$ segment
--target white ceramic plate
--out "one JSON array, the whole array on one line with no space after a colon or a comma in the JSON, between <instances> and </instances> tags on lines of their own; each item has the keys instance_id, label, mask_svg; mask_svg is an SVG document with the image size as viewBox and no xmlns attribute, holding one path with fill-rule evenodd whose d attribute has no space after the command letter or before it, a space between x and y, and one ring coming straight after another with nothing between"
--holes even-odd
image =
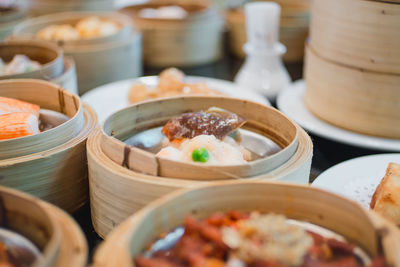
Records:
<instances>
[{"instance_id":1,"label":"white ceramic plate","mask_svg":"<svg viewBox=\"0 0 400 267\"><path fill-rule=\"evenodd\" d=\"M158 82L158 76L148 76L139 78L120 81L104 85L96 88L88 92L82 96L82 100L93 108L94 108L98 115L99 122L102 123L110 115L116 111L126 107L130 105L128 98L129 89L133 83L139 81L148 85L156 85ZM201 81L206 83L211 88L232 97L246 99L266 105L270 105L267 99L260 95L240 87L231 82L217 79L190 76L186 76L188 82L197 82Z\"/></svg>"},{"instance_id":2,"label":"white ceramic plate","mask_svg":"<svg viewBox=\"0 0 400 267\"><path fill-rule=\"evenodd\" d=\"M312 186L321 188L349 198L356 201L364 207L368 209L373 194L377 186L384 176L389 163L391 162L400 163L400 153L395 154L382 154L366 156L353 159L343 162L330 168L318 176L312 184Z\"/></svg>"},{"instance_id":3,"label":"white ceramic plate","mask_svg":"<svg viewBox=\"0 0 400 267\"><path fill-rule=\"evenodd\" d=\"M394 139L375 137L352 132L332 125L323 121L312 114L306 107L303 101L303 97L305 90L305 82L301 80L292 84L291 86L280 93L277 99L277 105L280 110L295 121L304 128L314 134L331 140L350 145L381 151L389 151L400 152L400 140Z\"/></svg>"}]
</instances>

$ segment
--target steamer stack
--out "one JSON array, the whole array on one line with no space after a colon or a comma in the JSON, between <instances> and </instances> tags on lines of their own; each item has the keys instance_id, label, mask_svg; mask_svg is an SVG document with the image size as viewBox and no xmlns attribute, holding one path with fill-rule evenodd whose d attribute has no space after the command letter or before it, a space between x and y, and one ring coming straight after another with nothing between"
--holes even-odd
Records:
<instances>
[{"instance_id":1,"label":"steamer stack","mask_svg":"<svg viewBox=\"0 0 400 267\"><path fill-rule=\"evenodd\" d=\"M83 104L77 95L73 94L54 84L40 80L28 79L0 80L0 96L13 98L39 105L43 109L59 112L69 117L67 121L53 128L35 135L0 141L0 172L1 176L0 185L20 190L40 198L58 206L69 212L75 212L88 201L88 188L86 154L86 139L90 135L97 125L97 117L95 113L90 107Z\"/></svg>"},{"instance_id":2,"label":"steamer stack","mask_svg":"<svg viewBox=\"0 0 400 267\"><path fill-rule=\"evenodd\" d=\"M313 3L310 36L310 42L307 47L306 65L305 66L306 92L304 100L308 109L320 118L332 124L348 130L374 136L396 139L400 139L400 14L400 1L332 0L318 0Z\"/></svg>"}]
</instances>

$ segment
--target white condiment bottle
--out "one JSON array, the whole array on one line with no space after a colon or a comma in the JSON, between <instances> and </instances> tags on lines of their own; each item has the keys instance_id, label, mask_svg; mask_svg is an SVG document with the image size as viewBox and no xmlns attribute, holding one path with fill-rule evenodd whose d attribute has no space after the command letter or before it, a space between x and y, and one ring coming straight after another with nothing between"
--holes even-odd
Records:
<instances>
[{"instance_id":1,"label":"white condiment bottle","mask_svg":"<svg viewBox=\"0 0 400 267\"><path fill-rule=\"evenodd\" d=\"M281 57L286 51L286 47L279 42L279 27L280 13L281 9L279 5L273 2L253 2L244 5L246 19L247 41L244 47L246 58L244 64L239 71L235 78L236 83L244 87L258 92L274 101L279 92L290 84L291 79L286 69L283 64Z\"/></svg>"}]
</instances>

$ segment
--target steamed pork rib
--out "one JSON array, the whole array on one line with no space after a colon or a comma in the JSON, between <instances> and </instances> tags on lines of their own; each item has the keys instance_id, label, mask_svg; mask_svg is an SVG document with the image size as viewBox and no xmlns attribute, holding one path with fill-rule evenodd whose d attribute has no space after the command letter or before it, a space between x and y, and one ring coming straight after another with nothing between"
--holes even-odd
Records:
<instances>
[{"instance_id":1,"label":"steamed pork rib","mask_svg":"<svg viewBox=\"0 0 400 267\"><path fill-rule=\"evenodd\" d=\"M186 138L192 139L193 138L200 135L212 135L221 140L234 131L242 126L246 121L246 119L231 112L217 108L210 108L209 110L196 112L186 113L173 118L163 127L162 132L170 141Z\"/></svg>"},{"instance_id":2,"label":"steamed pork rib","mask_svg":"<svg viewBox=\"0 0 400 267\"><path fill-rule=\"evenodd\" d=\"M246 213L233 211L226 213L216 213L205 219L197 220L189 215L183 223L184 233L175 244L165 244L166 248L160 248L156 250L151 245L150 250L134 259L137 267L158 267L162 266L175 267L181 267L186 266L195 267L299 267L386 267L383 257L378 257L369 262L365 257L355 250L356 246L340 238L325 237L315 232L307 230L300 225L291 223L284 216L275 214L262 214L258 212Z\"/></svg>"}]
</instances>

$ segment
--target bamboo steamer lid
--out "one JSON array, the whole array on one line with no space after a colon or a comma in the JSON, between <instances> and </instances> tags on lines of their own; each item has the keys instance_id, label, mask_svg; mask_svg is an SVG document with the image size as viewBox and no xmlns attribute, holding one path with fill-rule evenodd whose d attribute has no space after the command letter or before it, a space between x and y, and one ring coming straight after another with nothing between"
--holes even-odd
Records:
<instances>
[{"instance_id":1,"label":"bamboo steamer lid","mask_svg":"<svg viewBox=\"0 0 400 267\"><path fill-rule=\"evenodd\" d=\"M366 70L400 75L400 34L400 6L398 1L339 0L335 1L325 0L314 1L312 9L312 19L310 29L310 34L311 44L315 51L322 57L337 63Z\"/></svg>"},{"instance_id":2,"label":"bamboo steamer lid","mask_svg":"<svg viewBox=\"0 0 400 267\"><path fill-rule=\"evenodd\" d=\"M118 164L125 166L134 171L156 176L206 180L228 179L246 177L251 177L267 173L280 166L292 157L298 147L298 129L292 121L277 110L251 101L224 97L207 97L203 96L185 97L180 96L167 99L148 101L130 106L115 113L106 119L102 127L102 149L109 158ZM282 149L273 155L256 160L245 164L221 166L212 165L204 166L194 163L184 163L171 160L160 157L156 157L154 153L147 152L139 148L127 145L122 141L137 132L164 125L171 117L180 115L186 112L194 112L207 109L212 107L216 107L228 110L247 119L246 124L242 128L269 138ZM192 173L196 173L195 178Z\"/></svg>"},{"instance_id":3,"label":"bamboo steamer lid","mask_svg":"<svg viewBox=\"0 0 400 267\"><path fill-rule=\"evenodd\" d=\"M142 71L141 58L141 35L133 31L131 22L129 18L119 13L91 12L64 12L62 13L52 14L30 19L19 24L14 30L12 39L20 39L29 40L36 39L37 32L49 25L68 24L75 24L80 20L92 16L94 16L114 21L121 25L121 30L114 34L107 36L94 38L69 41L55 42L64 49L64 54L73 58L75 62L78 75L78 83L79 93L81 94L100 85L123 79L131 78L141 75Z\"/></svg>"},{"instance_id":4,"label":"bamboo steamer lid","mask_svg":"<svg viewBox=\"0 0 400 267\"><path fill-rule=\"evenodd\" d=\"M303 60L304 53L305 41L308 35L308 27L310 18L308 1L299 3L298 8L296 5L292 6L288 4L283 4L278 1L278 3L282 5L282 12L280 22L280 42L286 46L287 51L283 56L283 60L286 62L294 62ZM245 55L243 47L247 40L246 33L245 16L242 9L231 9L226 12L226 19L229 30L229 40L230 38L229 46L234 55L244 59Z\"/></svg>"},{"instance_id":5,"label":"bamboo steamer lid","mask_svg":"<svg viewBox=\"0 0 400 267\"><path fill-rule=\"evenodd\" d=\"M262 212L269 212L285 215L289 218L315 224L331 230L345 237L359 246L372 256L377 256L381 249L387 262L392 266L399 266L400 234L398 228L374 213L365 210L354 202L331 193L319 189L302 186L277 183L242 182L240 183L218 183L187 190L179 190L155 201L128 219L109 235L94 255L94 266L114 266L123 267L134 266L133 258L143 252L146 246L158 238L161 233L165 233L183 224L184 217L189 214L197 218L204 218L216 212L224 212L235 210L249 212L256 210Z\"/></svg>"},{"instance_id":6,"label":"bamboo steamer lid","mask_svg":"<svg viewBox=\"0 0 400 267\"><path fill-rule=\"evenodd\" d=\"M28 78L49 80L58 77L63 73L64 67L64 58L62 49L61 49L55 45L46 42L32 41L9 41L7 42L0 43L0 57L3 61L8 62L12 60L14 56L20 54L28 56L30 59L38 62L42 65L39 70L22 73L7 75L0 75L0 80L5 79Z\"/></svg>"},{"instance_id":7,"label":"bamboo steamer lid","mask_svg":"<svg viewBox=\"0 0 400 267\"><path fill-rule=\"evenodd\" d=\"M79 134L58 146L39 152L20 157L10 158L0 160L0 172L1 176L0 185L20 190L45 200L60 207L69 212L74 212L84 205L88 199L87 163L86 156L86 140L97 126L97 116L94 110L86 104L83 109L85 123Z\"/></svg>"},{"instance_id":8,"label":"bamboo steamer lid","mask_svg":"<svg viewBox=\"0 0 400 267\"><path fill-rule=\"evenodd\" d=\"M0 96L13 98L39 105L42 108L59 112L64 114L70 118L69 120L56 127L41 133L35 135L0 141L0 160L23 156L44 151L55 147L61 145L75 137L81 132L85 124L82 103L78 96L69 92L54 84L40 80L28 79L18 79L14 80L6 80L0 81Z\"/></svg>"},{"instance_id":9,"label":"bamboo steamer lid","mask_svg":"<svg viewBox=\"0 0 400 267\"><path fill-rule=\"evenodd\" d=\"M348 67L323 58L310 44L307 49L305 69L306 85L307 88L304 99L306 106L313 114L329 123L348 130L364 134L389 138L400 139L400 75L385 74Z\"/></svg>"},{"instance_id":10,"label":"bamboo steamer lid","mask_svg":"<svg viewBox=\"0 0 400 267\"><path fill-rule=\"evenodd\" d=\"M86 266L88 247L82 232L78 226L69 215L57 208L51 205L33 197L5 187L0 186L1 217L8 223L1 226L16 232L30 240L38 247L42 254L43 260L34 265L34 267L67 267L72 266L81 267Z\"/></svg>"},{"instance_id":11,"label":"bamboo steamer lid","mask_svg":"<svg viewBox=\"0 0 400 267\"><path fill-rule=\"evenodd\" d=\"M175 190L185 188L189 188L210 183L209 181L194 180L190 180L152 176L132 171L116 163L108 158L101 149L102 136L100 130L88 139L87 149L89 172L89 184L92 222L95 230L100 236L105 237L109 232L132 214L145 206L152 201L169 193ZM299 144L295 154L285 164L266 174L256 177L247 179L263 181L277 180L286 182L308 184L313 148L311 140L304 130L299 129Z\"/></svg>"},{"instance_id":12,"label":"bamboo steamer lid","mask_svg":"<svg viewBox=\"0 0 400 267\"><path fill-rule=\"evenodd\" d=\"M209 63L217 60L221 58L223 21L216 9L208 4L201 1L155 0L145 4L130 6L119 10L119 12L131 16L135 28L142 32L143 38L143 55L144 63L149 66L159 67L174 66L178 67L199 65ZM170 5L177 5L188 11L188 17L181 19L144 18L139 15L140 10L144 8L156 8Z\"/></svg>"}]
</instances>

